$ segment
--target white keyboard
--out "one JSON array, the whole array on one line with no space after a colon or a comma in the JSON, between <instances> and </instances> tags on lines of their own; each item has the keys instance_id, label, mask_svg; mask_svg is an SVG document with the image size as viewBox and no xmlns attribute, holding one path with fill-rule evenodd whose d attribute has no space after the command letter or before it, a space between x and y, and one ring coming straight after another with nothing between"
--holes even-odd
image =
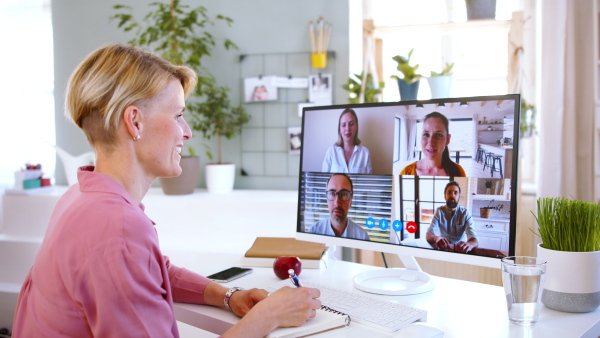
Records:
<instances>
[{"instance_id":1,"label":"white keyboard","mask_svg":"<svg viewBox=\"0 0 600 338\"><path fill-rule=\"evenodd\" d=\"M323 285L304 280L301 280L302 286L320 289L321 294L320 299L322 304L333 309L347 314L351 317L351 321L374 327L389 332L395 332L404 326L412 323L416 321L426 321L427 315L427 311L386 301L381 299L373 298L363 294L340 290ZM286 279L281 281L266 288L270 293L284 286L292 286L290 281Z\"/></svg>"}]
</instances>

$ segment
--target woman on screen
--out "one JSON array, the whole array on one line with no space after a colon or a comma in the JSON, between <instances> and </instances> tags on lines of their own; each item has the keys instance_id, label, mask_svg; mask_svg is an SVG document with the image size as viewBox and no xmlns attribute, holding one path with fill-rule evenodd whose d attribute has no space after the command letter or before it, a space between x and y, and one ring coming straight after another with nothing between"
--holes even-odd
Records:
<instances>
[{"instance_id":1,"label":"woman on screen","mask_svg":"<svg viewBox=\"0 0 600 338\"><path fill-rule=\"evenodd\" d=\"M96 155L96 166L79 167L78 182L67 190L56 205L34 263L21 288L15 312L13 337L179 337L173 301L224 307L243 318L223 336L263 337L278 326L298 326L316 315L316 309L320 308L319 291L313 288L283 288L269 295L267 290L230 288L188 270L175 266L161 253L154 224L145 213L141 202L156 177L173 177L181 174L180 160L183 144L193 136L184 118L185 99L197 84L197 75L189 68L174 65L156 55L128 45L114 44L99 49L88 56L77 68L69 80L65 107L69 118L84 132Z\"/></svg>"},{"instance_id":2,"label":"woman on screen","mask_svg":"<svg viewBox=\"0 0 600 338\"><path fill-rule=\"evenodd\" d=\"M361 141L358 137L359 128L357 115L353 109L347 108L341 114L339 118L338 129L338 141L328 149L323 162L322 171L329 173L348 173L371 174L372 170L369 150L365 147L360 145Z\"/></svg>"},{"instance_id":3,"label":"woman on screen","mask_svg":"<svg viewBox=\"0 0 600 338\"><path fill-rule=\"evenodd\" d=\"M425 116L421 140L421 149L424 155L424 158L407 166L401 171L400 175L446 176L462 177L466 177L464 169L458 164L451 160L448 148L451 137L449 133L449 121L444 115L438 112L433 112Z\"/></svg>"}]
</instances>

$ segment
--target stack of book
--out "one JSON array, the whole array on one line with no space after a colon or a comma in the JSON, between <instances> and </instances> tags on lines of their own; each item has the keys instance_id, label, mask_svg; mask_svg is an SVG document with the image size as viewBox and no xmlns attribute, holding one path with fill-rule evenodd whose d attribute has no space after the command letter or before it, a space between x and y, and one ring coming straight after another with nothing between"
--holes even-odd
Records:
<instances>
[{"instance_id":1,"label":"stack of book","mask_svg":"<svg viewBox=\"0 0 600 338\"><path fill-rule=\"evenodd\" d=\"M252 246L241 260L241 266L260 267L272 267L276 258L282 256L295 256L301 259L302 264L302 268L321 268L324 264L323 256L327 249L325 244L297 240L294 238L272 237L257 237Z\"/></svg>"}]
</instances>

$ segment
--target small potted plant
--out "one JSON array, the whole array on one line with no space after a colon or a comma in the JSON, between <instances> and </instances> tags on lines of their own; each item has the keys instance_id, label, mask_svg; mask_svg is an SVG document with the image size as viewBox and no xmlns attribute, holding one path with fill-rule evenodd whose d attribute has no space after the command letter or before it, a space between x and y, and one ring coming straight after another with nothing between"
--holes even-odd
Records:
<instances>
[{"instance_id":1,"label":"small potted plant","mask_svg":"<svg viewBox=\"0 0 600 338\"><path fill-rule=\"evenodd\" d=\"M467 20L490 19L495 19L496 11L496 0L465 0L467 16Z\"/></svg>"},{"instance_id":2,"label":"small potted plant","mask_svg":"<svg viewBox=\"0 0 600 338\"><path fill-rule=\"evenodd\" d=\"M419 63L413 66L410 65L410 59L413 53L414 49L411 49L409 53L407 58L399 55L393 57L392 59L398 63L397 70L403 74L403 79L393 74L392 78L396 79L398 83L400 94L401 100L416 100L418 92L419 85L419 81L422 76L416 72L419 67Z\"/></svg>"},{"instance_id":3,"label":"small potted plant","mask_svg":"<svg viewBox=\"0 0 600 338\"><path fill-rule=\"evenodd\" d=\"M522 97L521 102L521 110L519 127L520 137L523 138L531 137L536 131L535 120L536 112L536 108L534 105L530 104L524 99Z\"/></svg>"},{"instance_id":4,"label":"small potted plant","mask_svg":"<svg viewBox=\"0 0 600 338\"><path fill-rule=\"evenodd\" d=\"M231 163L224 163L222 153L222 138L231 139L242 131L242 126L250 121L250 116L242 106L232 106L228 94L229 88L213 86L205 91L206 101L198 103L191 103L190 105L197 114L192 114L192 118L190 122L190 127L195 130L200 131L206 139L210 139L215 136L217 140L217 163L210 163L205 166L206 172L206 181L208 192L223 193L231 192L233 188L235 177L235 164ZM206 154L209 159L213 161L213 153L208 145Z\"/></svg>"},{"instance_id":5,"label":"small potted plant","mask_svg":"<svg viewBox=\"0 0 600 338\"><path fill-rule=\"evenodd\" d=\"M600 204L563 198L538 198L537 203L537 217L534 213L538 226L537 235L542 239L542 243L537 246L537 256L547 261L545 281L542 294L542 301L545 306L555 310L567 312L590 312L596 310L600 305Z\"/></svg>"},{"instance_id":6,"label":"small potted plant","mask_svg":"<svg viewBox=\"0 0 600 338\"><path fill-rule=\"evenodd\" d=\"M492 205L495 200L493 199L491 200L490 200L487 206L483 207L480 208L480 217L485 218L490 218L491 216L492 210L496 210L499 211L503 209L503 205L501 204L496 205ZM486 184L487 186L487 181Z\"/></svg>"},{"instance_id":7,"label":"small potted plant","mask_svg":"<svg viewBox=\"0 0 600 338\"><path fill-rule=\"evenodd\" d=\"M362 102L361 99L361 93L363 84L364 72L360 74L354 74L355 79L349 76L348 82L341 87L349 92L349 103L353 104L358 103L364 103L379 102L379 94L381 94L383 89L385 86L385 82L380 81L377 89L374 84L372 74L368 73L364 90L362 94Z\"/></svg>"},{"instance_id":8,"label":"small potted plant","mask_svg":"<svg viewBox=\"0 0 600 338\"><path fill-rule=\"evenodd\" d=\"M436 71L431 71L431 76L427 79L430 87L432 98L446 98L450 97L450 92L453 79L453 75L452 70L455 63L446 63L445 67L444 67L440 73L434 72Z\"/></svg>"}]
</instances>

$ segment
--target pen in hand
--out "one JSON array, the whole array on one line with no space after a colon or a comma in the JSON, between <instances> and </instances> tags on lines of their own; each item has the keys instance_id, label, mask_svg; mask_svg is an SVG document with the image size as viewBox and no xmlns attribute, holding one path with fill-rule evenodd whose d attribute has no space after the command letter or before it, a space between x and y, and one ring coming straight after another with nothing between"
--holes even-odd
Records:
<instances>
[{"instance_id":1,"label":"pen in hand","mask_svg":"<svg viewBox=\"0 0 600 338\"><path fill-rule=\"evenodd\" d=\"M302 287L302 286L297 275L296 275L294 270L293 269L289 269L288 271L289 277L292 283L297 287Z\"/></svg>"}]
</instances>

